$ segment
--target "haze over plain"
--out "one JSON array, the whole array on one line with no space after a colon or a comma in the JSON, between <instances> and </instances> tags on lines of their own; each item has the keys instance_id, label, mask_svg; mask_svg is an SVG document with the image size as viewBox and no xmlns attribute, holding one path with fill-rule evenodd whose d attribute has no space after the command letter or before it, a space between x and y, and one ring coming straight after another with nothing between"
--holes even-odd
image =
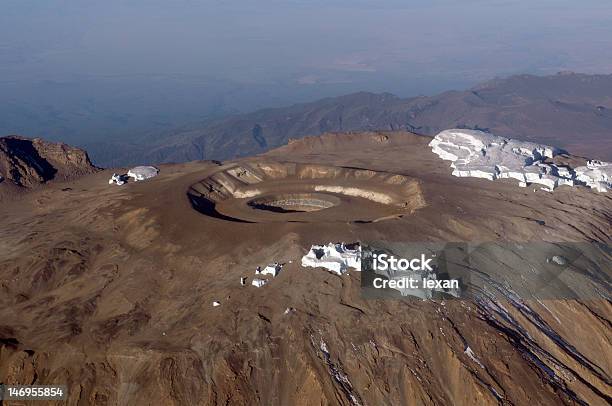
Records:
<instances>
[{"instance_id":1,"label":"haze over plain","mask_svg":"<svg viewBox=\"0 0 612 406\"><path fill-rule=\"evenodd\" d=\"M167 132L188 122L359 91L388 92L404 97L467 88L481 81L517 73L549 74L566 69L590 74L612 72L612 62L604 51L612 45L612 3L598 0L575 1L463 1L459 3L447 0L407 2L395 1L202 1L112 1L91 4L75 1L11 1L5 1L0 19L0 134L16 133L69 142L78 145Z\"/></svg>"}]
</instances>

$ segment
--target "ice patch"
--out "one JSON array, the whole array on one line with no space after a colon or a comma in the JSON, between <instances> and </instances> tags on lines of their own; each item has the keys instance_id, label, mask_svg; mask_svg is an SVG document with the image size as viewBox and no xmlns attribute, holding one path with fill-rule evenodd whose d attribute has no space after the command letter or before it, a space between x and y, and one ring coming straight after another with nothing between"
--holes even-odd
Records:
<instances>
[{"instance_id":1,"label":"ice patch","mask_svg":"<svg viewBox=\"0 0 612 406\"><path fill-rule=\"evenodd\" d=\"M565 257L557 255L555 255L549 260L552 262L560 266L564 266L567 264L567 260ZM548 263L548 260L547 261Z\"/></svg>"},{"instance_id":2,"label":"ice patch","mask_svg":"<svg viewBox=\"0 0 612 406\"><path fill-rule=\"evenodd\" d=\"M442 159L451 161L452 175L459 177L476 177L490 180L501 179L515 179L519 181L519 186L524 187L530 184L539 184L544 191L553 191L556 187L564 185L570 186L581 185L587 186L599 192L605 192L612 188L612 163L597 161L588 161L587 165L573 168L555 165L544 161L564 152L554 147L523 141L504 138L480 131L459 129L451 129L440 132L429 144L433 152Z\"/></svg>"},{"instance_id":3,"label":"ice patch","mask_svg":"<svg viewBox=\"0 0 612 406\"><path fill-rule=\"evenodd\" d=\"M350 404L354 406L361 406L361 401L359 396L355 391L351 382L348 376L344 371L342 365L333 361L328 347L322 337L320 339L319 347L324 361L328 368L329 372L348 398ZM311 335L311 344L315 347L315 341L313 335Z\"/></svg>"},{"instance_id":4,"label":"ice patch","mask_svg":"<svg viewBox=\"0 0 612 406\"><path fill-rule=\"evenodd\" d=\"M140 181L154 177L159 173L158 169L152 166L138 166L131 169L125 174L119 174L113 173L108 182L110 184L124 185L130 177L135 181Z\"/></svg>"},{"instance_id":5,"label":"ice patch","mask_svg":"<svg viewBox=\"0 0 612 406\"><path fill-rule=\"evenodd\" d=\"M154 177L160 172L156 167L150 166L138 166L131 169L127 172L127 175L132 178L136 181L140 181Z\"/></svg>"},{"instance_id":6,"label":"ice patch","mask_svg":"<svg viewBox=\"0 0 612 406\"><path fill-rule=\"evenodd\" d=\"M612 188L612 163L597 161L588 161L586 166L577 167L574 171L577 180L583 182L588 186L601 192L605 192Z\"/></svg>"},{"instance_id":7,"label":"ice patch","mask_svg":"<svg viewBox=\"0 0 612 406\"><path fill-rule=\"evenodd\" d=\"M464 355L465 354L473 361L477 364L483 369L485 369L484 365L483 365L475 355L472 349L471 349L468 345L464 351Z\"/></svg>"},{"instance_id":8,"label":"ice patch","mask_svg":"<svg viewBox=\"0 0 612 406\"><path fill-rule=\"evenodd\" d=\"M256 287L261 287L265 285L268 281L266 279L262 279L256 278L252 280L252 285Z\"/></svg>"},{"instance_id":9,"label":"ice patch","mask_svg":"<svg viewBox=\"0 0 612 406\"><path fill-rule=\"evenodd\" d=\"M119 175L115 173L114 172L108 182L109 184L113 184L122 185L126 183L127 177L126 175Z\"/></svg>"},{"instance_id":10,"label":"ice patch","mask_svg":"<svg viewBox=\"0 0 612 406\"><path fill-rule=\"evenodd\" d=\"M265 275L271 275L275 277L279 274L282 269L282 265L278 263L274 263L267 266L261 271L260 270L260 274Z\"/></svg>"},{"instance_id":11,"label":"ice patch","mask_svg":"<svg viewBox=\"0 0 612 406\"><path fill-rule=\"evenodd\" d=\"M344 243L338 243L336 244L330 243L326 245L313 245L307 254L302 257L301 264L304 267L322 267L335 274L341 275L347 272L349 268L353 268L358 271L361 271L361 246L357 245L357 248L353 249L348 248Z\"/></svg>"}]
</instances>

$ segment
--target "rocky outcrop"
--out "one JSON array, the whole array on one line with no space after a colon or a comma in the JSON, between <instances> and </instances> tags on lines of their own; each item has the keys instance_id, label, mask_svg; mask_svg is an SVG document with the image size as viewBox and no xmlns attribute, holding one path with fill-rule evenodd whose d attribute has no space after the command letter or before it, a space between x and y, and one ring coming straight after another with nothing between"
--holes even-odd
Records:
<instances>
[{"instance_id":1,"label":"rocky outcrop","mask_svg":"<svg viewBox=\"0 0 612 406\"><path fill-rule=\"evenodd\" d=\"M71 180L88 173L96 172L98 168L93 165L85 151L62 143L54 143L45 141L39 138L31 139L18 136L0 137L0 182L9 182L16 186L28 188L56 179L63 180Z\"/></svg>"}]
</instances>

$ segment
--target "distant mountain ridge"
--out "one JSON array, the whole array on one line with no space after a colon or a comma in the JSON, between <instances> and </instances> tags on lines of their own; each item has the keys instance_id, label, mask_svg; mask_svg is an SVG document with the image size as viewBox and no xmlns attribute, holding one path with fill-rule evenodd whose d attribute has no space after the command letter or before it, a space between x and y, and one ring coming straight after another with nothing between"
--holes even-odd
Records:
<instances>
[{"instance_id":1,"label":"distant mountain ridge","mask_svg":"<svg viewBox=\"0 0 612 406\"><path fill-rule=\"evenodd\" d=\"M209 121L164 135L121 145L109 144L92 144L87 147L95 161L106 167L140 163L179 162L203 159L224 159L261 153L287 143L291 139L331 132L377 130L386 131L405 130L431 136L446 128L466 128L486 130L501 136L540 142L561 147L575 154L612 161L612 75L592 75L572 73L560 73L552 76L520 75L486 82L464 91L450 91L429 97L401 98L389 93L378 94L363 92L280 108L263 109L252 113L236 115Z\"/></svg>"}]
</instances>

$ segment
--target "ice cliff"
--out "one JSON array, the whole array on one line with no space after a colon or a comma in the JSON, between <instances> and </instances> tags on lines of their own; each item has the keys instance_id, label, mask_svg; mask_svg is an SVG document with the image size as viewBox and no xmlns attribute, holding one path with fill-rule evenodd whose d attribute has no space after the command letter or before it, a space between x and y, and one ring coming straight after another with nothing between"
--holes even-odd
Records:
<instances>
[{"instance_id":1,"label":"ice cliff","mask_svg":"<svg viewBox=\"0 0 612 406\"><path fill-rule=\"evenodd\" d=\"M353 249L348 247L343 243L334 244L330 243L326 245L313 245L307 254L302 257L301 264L304 267L321 267L339 275L344 274L349 268L353 268L361 272L361 247L357 246Z\"/></svg>"},{"instance_id":2,"label":"ice cliff","mask_svg":"<svg viewBox=\"0 0 612 406\"><path fill-rule=\"evenodd\" d=\"M130 177L135 181L140 181L148 179L157 176L159 172L158 168L151 166L139 166L132 168L125 174L119 174L113 173L111 177L107 183L112 184L122 185L126 183Z\"/></svg>"},{"instance_id":3,"label":"ice cliff","mask_svg":"<svg viewBox=\"0 0 612 406\"><path fill-rule=\"evenodd\" d=\"M565 152L554 147L529 142L510 139L475 130L451 129L438 133L429 144L435 154L445 160L451 161L452 175L460 177L477 177L491 180L509 178L518 180L520 186L524 187L530 184L540 184L544 190L551 191L559 186L566 185L571 186L582 185L587 186L600 192L605 192L612 187L612 163L597 161L588 161L585 166L580 166L573 168L566 165L558 165L551 162L554 157Z\"/></svg>"},{"instance_id":4,"label":"ice cliff","mask_svg":"<svg viewBox=\"0 0 612 406\"><path fill-rule=\"evenodd\" d=\"M156 167L150 166L138 166L129 170L127 173L128 176L134 178L135 181L139 181L151 178L156 176L160 172Z\"/></svg>"}]
</instances>

